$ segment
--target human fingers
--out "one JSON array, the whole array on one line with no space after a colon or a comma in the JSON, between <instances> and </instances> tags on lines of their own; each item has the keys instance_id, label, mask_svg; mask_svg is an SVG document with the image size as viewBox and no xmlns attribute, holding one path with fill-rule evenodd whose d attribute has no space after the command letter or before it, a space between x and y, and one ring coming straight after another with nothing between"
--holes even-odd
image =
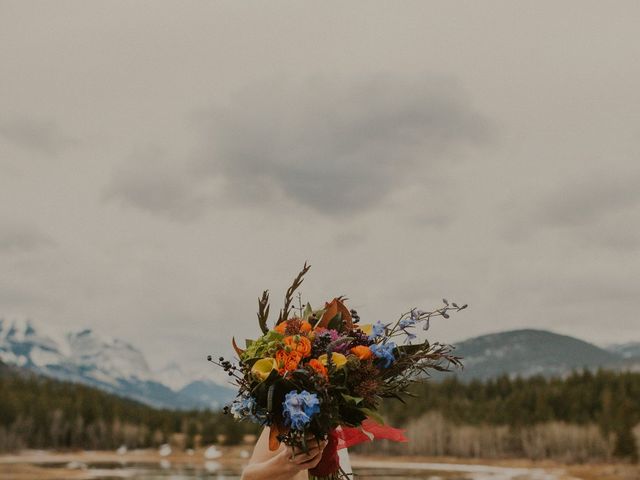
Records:
<instances>
[{"instance_id":1,"label":"human fingers","mask_svg":"<svg viewBox=\"0 0 640 480\"><path fill-rule=\"evenodd\" d=\"M297 463L297 468L299 468L303 470L306 470L314 468L318 465L322 457L322 453L318 453L317 455L305 462L298 464Z\"/></svg>"},{"instance_id":2,"label":"human fingers","mask_svg":"<svg viewBox=\"0 0 640 480\"><path fill-rule=\"evenodd\" d=\"M314 437L310 438L312 439L306 441L307 445L307 451L305 452L303 448L299 446L293 447L293 452L297 455L301 453L308 453L314 449L319 449L321 452L327 445L327 440L318 440Z\"/></svg>"},{"instance_id":3,"label":"human fingers","mask_svg":"<svg viewBox=\"0 0 640 480\"><path fill-rule=\"evenodd\" d=\"M300 452L293 454L289 457L289 461L294 464L299 465L307 462L320 455L322 451L318 448L314 448L306 452Z\"/></svg>"}]
</instances>

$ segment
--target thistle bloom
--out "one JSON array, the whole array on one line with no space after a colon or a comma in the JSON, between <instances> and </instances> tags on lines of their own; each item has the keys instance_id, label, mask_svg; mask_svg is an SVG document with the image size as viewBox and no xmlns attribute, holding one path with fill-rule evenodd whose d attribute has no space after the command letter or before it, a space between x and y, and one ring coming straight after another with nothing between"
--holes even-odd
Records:
<instances>
[{"instance_id":1,"label":"thistle bloom","mask_svg":"<svg viewBox=\"0 0 640 480\"><path fill-rule=\"evenodd\" d=\"M388 368L395 360L395 357L393 351L396 347L395 343L389 342L385 344L375 344L369 347L371 351L376 358L384 361L384 368Z\"/></svg>"},{"instance_id":2,"label":"thistle bloom","mask_svg":"<svg viewBox=\"0 0 640 480\"><path fill-rule=\"evenodd\" d=\"M292 391L286 394L283 404L283 410L285 425L290 427L295 430L301 430L308 425L314 415L320 412L320 403L316 394L304 390L299 393Z\"/></svg>"}]
</instances>

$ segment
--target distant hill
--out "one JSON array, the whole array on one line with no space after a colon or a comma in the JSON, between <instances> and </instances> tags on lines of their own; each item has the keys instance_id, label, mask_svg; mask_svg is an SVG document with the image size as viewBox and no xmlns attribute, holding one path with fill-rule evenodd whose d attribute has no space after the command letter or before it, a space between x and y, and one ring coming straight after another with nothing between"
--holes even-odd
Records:
<instances>
[{"instance_id":1,"label":"distant hill","mask_svg":"<svg viewBox=\"0 0 640 480\"><path fill-rule=\"evenodd\" d=\"M627 342L629 343L616 344L607 346L606 349L614 354L622 356L626 359L633 358L640 359L640 342Z\"/></svg>"},{"instance_id":2,"label":"distant hill","mask_svg":"<svg viewBox=\"0 0 640 480\"><path fill-rule=\"evenodd\" d=\"M621 354L601 348L570 336L562 335L543 330L523 329L480 336L456 343L456 354L463 357L464 370L458 374L462 380L481 379L489 379L501 375L528 377L539 375L547 377L564 376L575 370L604 368L615 370L626 369L630 367Z\"/></svg>"},{"instance_id":3,"label":"distant hill","mask_svg":"<svg viewBox=\"0 0 640 480\"><path fill-rule=\"evenodd\" d=\"M234 390L206 378L191 376L174 364L169 371L152 372L142 352L124 340L102 337L88 329L63 335L57 332L47 331L46 327L27 320L9 320L0 318L0 361L57 379L89 385L114 394L140 401L152 406L183 409L218 408L234 397ZM170 384L164 383L163 378L171 378Z\"/></svg>"}]
</instances>

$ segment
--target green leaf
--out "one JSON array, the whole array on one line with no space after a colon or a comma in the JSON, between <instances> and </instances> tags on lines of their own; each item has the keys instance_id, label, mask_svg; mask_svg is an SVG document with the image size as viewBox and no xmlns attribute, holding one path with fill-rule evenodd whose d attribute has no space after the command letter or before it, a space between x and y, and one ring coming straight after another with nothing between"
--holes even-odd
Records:
<instances>
[{"instance_id":1,"label":"green leaf","mask_svg":"<svg viewBox=\"0 0 640 480\"><path fill-rule=\"evenodd\" d=\"M275 393L276 384L274 383L269 387L267 395L267 411L269 412L273 412L274 395Z\"/></svg>"},{"instance_id":2,"label":"green leaf","mask_svg":"<svg viewBox=\"0 0 640 480\"><path fill-rule=\"evenodd\" d=\"M347 425L352 426L356 426L361 424L366 418L366 414L361 409L348 404L344 405L343 403L339 408L340 417L344 420Z\"/></svg>"},{"instance_id":3,"label":"green leaf","mask_svg":"<svg viewBox=\"0 0 640 480\"><path fill-rule=\"evenodd\" d=\"M385 424L384 420L381 415L377 412L368 408L360 407L360 411L368 417L377 422L378 424L383 425Z\"/></svg>"},{"instance_id":4,"label":"green leaf","mask_svg":"<svg viewBox=\"0 0 640 480\"><path fill-rule=\"evenodd\" d=\"M345 400L349 403L355 404L356 405L360 404L363 400L364 399L360 397L356 397L349 395L342 393L344 394L341 394L344 399Z\"/></svg>"},{"instance_id":5,"label":"green leaf","mask_svg":"<svg viewBox=\"0 0 640 480\"><path fill-rule=\"evenodd\" d=\"M303 312L303 320L308 321L311 316L313 313L310 303L307 303L305 308Z\"/></svg>"},{"instance_id":6,"label":"green leaf","mask_svg":"<svg viewBox=\"0 0 640 480\"><path fill-rule=\"evenodd\" d=\"M263 338L268 342L272 341L281 340L286 336L274 330L270 330L267 334L265 334Z\"/></svg>"},{"instance_id":7,"label":"green leaf","mask_svg":"<svg viewBox=\"0 0 640 480\"><path fill-rule=\"evenodd\" d=\"M254 340L249 339L245 339L245 345L247 349L254 343Z\"/></svg>"}]
</instances>

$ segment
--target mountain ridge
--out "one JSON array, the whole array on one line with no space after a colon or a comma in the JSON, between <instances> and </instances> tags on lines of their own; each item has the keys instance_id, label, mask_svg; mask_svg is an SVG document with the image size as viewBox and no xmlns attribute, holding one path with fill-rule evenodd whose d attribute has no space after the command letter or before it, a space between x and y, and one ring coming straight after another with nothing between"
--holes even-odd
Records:
<instances>
[{"instance_id":1,"label":"mountain ridge","mask_svg":"<svg viewBox=\"0 0 640 480\"><path fill-rule=\"evenodd\" d=\"M143 353L124 340L99 335L89 328L63 335L46 333L46 328L30 320L0 318L0 360L53 378L85 384L128 398L143 402L153 407L187 409L218 408L235 396L233 390L202 376L184 381L180 388L173 388L165 384L149 367ZM193 395L192 390L197 388L199 395ZM192 382L196 385L183 392ZM184 379L190 378L183 374Z\"/></svg>"},{"instance_id":2,"label":"mountain ridge","mask_svg":"<svg viewBox=\"0 0 640 480\"><path fill-rule=\"evenodd\" d=\"M603 369L621 370L634 369L636 363L631 359L626 359L621 355L572 336L557 333L547 330L527 328L492 333L470 338L455 344L455 353L463 357L464 370L455 374L463 380L484 380L502 375L529 377L536 375L550 376L565 376L576 370L605 368Z\"/></svg>"}]
</instances>

